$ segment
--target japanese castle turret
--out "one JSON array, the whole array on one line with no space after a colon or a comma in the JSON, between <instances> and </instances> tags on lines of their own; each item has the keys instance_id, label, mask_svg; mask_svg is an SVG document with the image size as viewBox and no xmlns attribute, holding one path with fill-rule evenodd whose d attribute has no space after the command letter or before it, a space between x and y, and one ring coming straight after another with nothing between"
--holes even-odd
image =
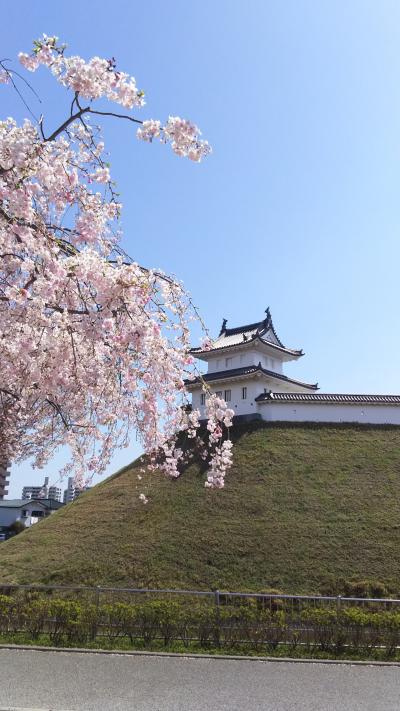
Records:
<instances>
[{"instance_id":1,"label":"japanese castle turret","mask_svg":"<svg viewBox=\"0 0 400 711\"><path fill-rule=\"evenodd\" d=\"M284 365L289 361L296 361L304 355L303 351L287 348L280 340L273 325L270 309L262 321L227 329L227 319L223 320L219 336L205 347L191 349L192 355L208 364L208 370L202 377L212 392L225 399L239 420L258 419L273 421L352 422L400 425L400 395L335 394L318 392L318 384L304 382L288 377L284 372ZM186 387L192 394L192 406L203 415L206 395L200 378L186 382Z\"/></svg>"}]
</instances>

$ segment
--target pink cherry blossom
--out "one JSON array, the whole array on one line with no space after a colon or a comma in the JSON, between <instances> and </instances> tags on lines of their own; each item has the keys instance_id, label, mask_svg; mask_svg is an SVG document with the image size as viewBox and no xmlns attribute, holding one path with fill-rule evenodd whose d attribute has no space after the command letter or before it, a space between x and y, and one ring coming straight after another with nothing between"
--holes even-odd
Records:
<instances>
[{"instance_id":1,"label":"pink cherry blossom","mask_svg":"<svg viewBox=\"0 0 400 711\"><path fill-rule=\"evenodd\" d=\"M152 142L155 137L159 137L161 132L161 125L160 121L156 120L146 120L138 130L137 133L138 138L145 141Z\"/></svg>"},{"instance_id":2,"label":"pink cherry blossom","mask_svg":"<svg viewBox=\"0 0 400 711\"><path fill-rule=\"evenodd\" d=\"M38 56L31 56L25 53L21 52L18 56L21 64L29 71L34 72L39 67L40 63Z\"/></svg>"},{"instance_id":3,"label":"pink cherry blossom","mask_svg":"<svg viewBox=\"0 0 400 711\"><path fill-rule=\"evenodd\" d=\"M203 337L201 343L201 348L204 350L210 350L212 347L212 343L211 339L207 336L205 337Z\"/></svg>"},{"instance_id":4,"label":"pink cherry blossom","mask_svg":"<svg viewBox=\"0 0 400 711\"><path fill-rule=\"evenodd\" d=\"M200 162L202 158L211 153L211 148L207 141L200 140L201 131L195 125L179 117L170 117L162 129L159 121L150 120L144 122L142 127L138 129L137 136L142 140L152 142L155 137L159 137L162 142L166 143L170 143L173 150L178 156L187 157L196 162Z\"/></svg>"},{"instance_id":5,"label":"pink cherry blossom","mask_svg":"<svg viewBox=\"0 0 400 711\"><path fill-rule=\"evenodd\" d=\"M67 57L57 38L44 36L35 42L33 53L18 55L23 66L31 72L44 65L62 85L74 92L71 113L61 126L44 136L43 127L26 120L20 127L11 117L0 122L0 335L0 439L3 457L19 461L32 457L36 466L44 466L61 446L68 446L71 456L61 475L74 471L76 486L83 486L96 473L104 472L117 448L128 446L133 431L140 438L151 467L161 467L168 476L179 477L193 451L209 461L206 487L221 488L231 460L230 442L226 439L233 415L224 402L206 391L207 430L201 435L200 413L189 409L183 380L193 375L193 360L189 353L189 322L199 316L181 283L161 272L145 269L125 255L119 244L120 229L118 223L122 208L113 191L110 170L103 157L105 148L100 135L89 123L90 114L97 114L92 101L103 96L127 108L143 107L143 94L132 77L117 70L113 59ZM170 143L175 153L197 161L211 151L195 125L177 117L170 117L163 129L159 121L144 121L138 137L150 143L154 137ZM141 493L139 500L147 504L147 497Z\"/></svg>"}]
</instances>

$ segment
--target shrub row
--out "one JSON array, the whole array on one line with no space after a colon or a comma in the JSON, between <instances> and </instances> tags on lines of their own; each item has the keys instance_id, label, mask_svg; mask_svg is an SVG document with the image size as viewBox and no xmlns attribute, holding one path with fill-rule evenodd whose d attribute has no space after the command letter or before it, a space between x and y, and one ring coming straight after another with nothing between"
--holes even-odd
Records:
<instances>
[{"instance_id":1,"label":"shrub row","mask_svg":"<svg viewBox=\"0 0 400 711\"><path fill-rule=\"evenodd\" d=\"M156 600L135 604L119 602L99 605L67 599L36 596L25 598L16 596L0 595L0 635L11 635L24 632L33 642L45 635L53 645L83 645L99 638L105 639L116 647L123 637L133 645L139 641L148 648L157 641L167 646L175 642L183 643L187 647L196 641L202 648L213 647L232 649L246 647L256 652L271 651L281 645L302 646L310 650L319 650L339 654L346 650L367 654L376 647L385 647L387 655L393 655L400 644L400 612L372 611L354 607L305 609L296 615L284 610L262 610L252 601L240 605L216 607L209 604L188 604L167 600Z\"/></svg>"},{"instance_id":2,"label":"shrub row","mask_svg":"<svg viewBox=\"0 0 400 711\"><path fill-rule=\"evenodd\" d=\"M356 580L347 580L343 578L328 577L320 587L320 594L325 595L341 595L345 597L368 598L385 598L390 597L392 593L398 595L398 591L389 589L387 585L379 581L370 579Z\"/></svg>"}]
</instances>

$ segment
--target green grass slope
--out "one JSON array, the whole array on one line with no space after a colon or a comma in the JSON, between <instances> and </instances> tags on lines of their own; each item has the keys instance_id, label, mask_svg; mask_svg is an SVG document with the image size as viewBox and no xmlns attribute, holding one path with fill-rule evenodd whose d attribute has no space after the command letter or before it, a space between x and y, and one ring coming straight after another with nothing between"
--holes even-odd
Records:
<instances>
[{"instance_id":1,"label":"green grass slope","mask_svg":"<svg viewBox=\"0 0 400 711\"><path fill-rule=\"evenodd\" d=\"M171 481L147 472L139 481L139 462L120 471L44 521L0 546L0 582L80 583L206 589L214 588L259 591L274 587L293 593L320 591L329 579L373 579L386 583L394 591L400 591L400 427L299 425L256 423L235 429L234 465L227 478L224 491L211 491L204 489L204 474L193 464L178 481ZM150 502L143 506L138 497L144 491Z\"/></svg>"}]
</instances>

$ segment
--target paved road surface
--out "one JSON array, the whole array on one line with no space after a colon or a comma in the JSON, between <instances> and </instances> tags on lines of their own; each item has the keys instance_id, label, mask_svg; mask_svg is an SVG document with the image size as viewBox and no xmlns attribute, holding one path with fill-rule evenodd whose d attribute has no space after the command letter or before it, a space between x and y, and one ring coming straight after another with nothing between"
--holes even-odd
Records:
<instances>
[{"instance_id":1,"label":"paved road surface","mask_svg":"<svg viewBox=\"0 0 400 711\"><path fill-rule=\"evenodd\" d=\"M0 709L43 709L57 711L315 711L400 711L400 667L376 667L370 666L279 663L274 662L110 655L12 650L0 650Z\"/></svg>"}]
</instances>

